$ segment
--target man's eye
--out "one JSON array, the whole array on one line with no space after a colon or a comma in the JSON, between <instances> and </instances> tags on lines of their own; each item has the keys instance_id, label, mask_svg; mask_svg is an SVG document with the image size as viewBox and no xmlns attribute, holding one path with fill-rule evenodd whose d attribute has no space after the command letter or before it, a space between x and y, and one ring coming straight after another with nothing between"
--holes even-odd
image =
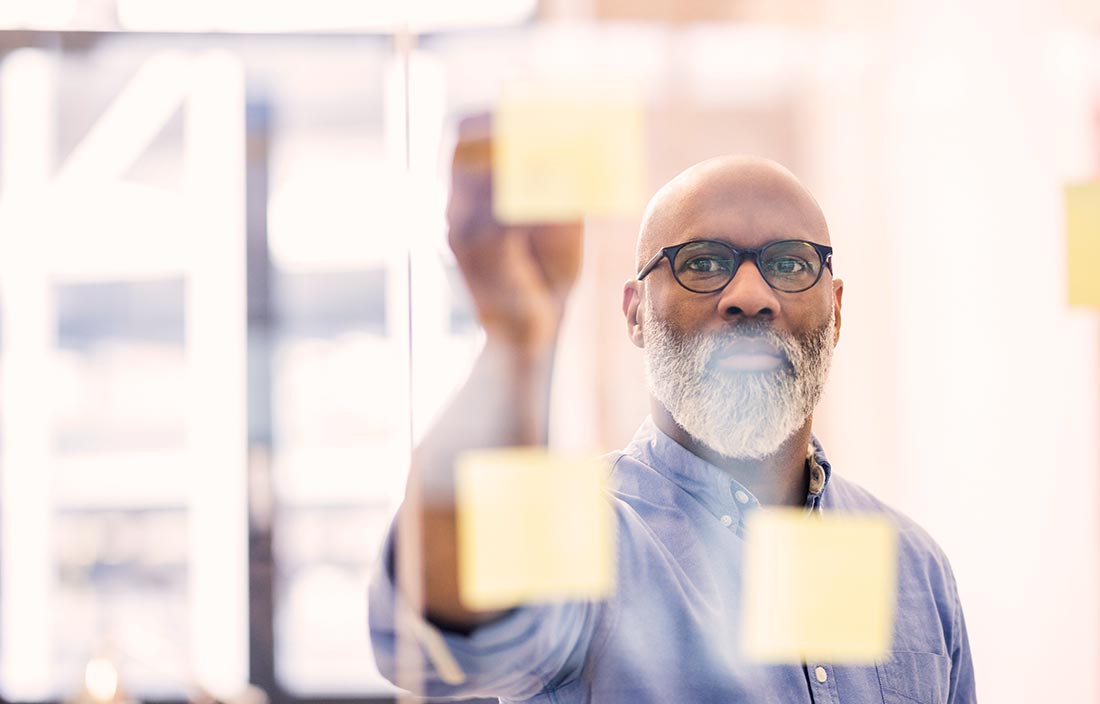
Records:
<instances>
[{"instance_id":1,"label":"man's eye","mask_svg":"<svg viewBox=\"0 0 1100 704\"><path fill-rule=\"evenodd\" d=\"M729 260L712 257L699 256L692 259L687 262L684 268L689 271L697 273L714 273L729 271Z\"/></svg>"},{"instance_id":2,"label":"man's eye","mask_svg":"<svg viewBox=\"0 0 1100 704\"><path fill-rule=\"evenodd\" d=\"M768 270L776 274L786 276L797 275L806 272L809 268L809 264L805 260L793 257L781 257L769 261L767 265Z\"/></svg>"}]
</instances>

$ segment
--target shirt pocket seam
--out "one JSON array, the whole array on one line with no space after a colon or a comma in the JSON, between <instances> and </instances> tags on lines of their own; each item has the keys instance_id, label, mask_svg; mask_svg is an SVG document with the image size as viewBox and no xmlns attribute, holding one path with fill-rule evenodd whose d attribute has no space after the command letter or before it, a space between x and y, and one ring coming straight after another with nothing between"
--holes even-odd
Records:
<instances>
[{"instance_id":1,"label":"shirt pocket seam","mask_svg":"<svg viewBox=\"0 0 1100 704\"><path fill-rule=\"evenodd\" d=\"M882 686L883 691L902 698L908 702L912 702L915 704L926 704L928 703L892 688L887 685Z\"/></svg>"},{"instance_id":2,"label":"shirt pocket seam","mask_svg":"<svg viewBox=\"0 0 1100 704\"><path fill-rule=\"evenodd\" d=\"M892 663L893 656L885 660L881 660L876 663L880 686L883 693L888 693L895 697L901 697L907 702L912 702L916 704L940 704L940 700L932 692L911 690L905 691L893 686L897 672L898 664ZM947 685L950 679L951 661L949 657L943 654L936 652L908 650L892 650L889 655L917 656L910 661L930 660L938 662L941 666L945 666L947 679L942 684Z\"/></svg>"}]
</instances>

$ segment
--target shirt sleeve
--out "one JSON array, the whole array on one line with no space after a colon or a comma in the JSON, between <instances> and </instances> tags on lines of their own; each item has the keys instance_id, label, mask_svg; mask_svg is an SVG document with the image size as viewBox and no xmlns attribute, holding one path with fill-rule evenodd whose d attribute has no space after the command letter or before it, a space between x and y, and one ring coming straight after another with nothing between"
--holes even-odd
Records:
<instances>
[{"instance_id":1,"label":"shirt sleeve","mask_svg":"<svg viewBox=\"0 0 1100 704\"><path fill-rule=\"evenodd\" d=\"M976 687L974 671L966 626L956 584L953 575L949 574L955 605L952 645L950 655L952 663L951 672L949 704L976 704Z\"/></svg>"},{"instance_id":2,"label":"shirt sleeve","mask_svg":"<svg viewBox=\"0 0 1100 704\"><path fill-rule=\"evenodd\" d=\"M444 630L413 612L396 591L392 568L394 529L392 525L373 574L369 590L368 613L371 645L379 672L394 684L405 685L396 681L397 613L402 610L411 633L401 634L415 641L423 668L419 673L420 689L415 694L430 697L496 697L521 701L561 686L578 675L595 631L600 605L593 602L564 602L523 606L467 635Z\"/></svg>"}]
</instances>

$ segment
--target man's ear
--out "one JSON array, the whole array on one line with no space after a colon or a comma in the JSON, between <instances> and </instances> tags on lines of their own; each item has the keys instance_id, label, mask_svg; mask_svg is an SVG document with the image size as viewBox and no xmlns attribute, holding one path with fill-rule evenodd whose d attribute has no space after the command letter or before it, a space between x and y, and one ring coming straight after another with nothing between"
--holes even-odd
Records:
<instances>
[{"instance_id":1,"label":"man's ear","mask_svg":"<svg viewBox=\"0 0 1100 704\"><path fill-rule=\"evenodd\" d=\"M842 318L841 311L844 285L842 279L833 279L833 288L834 304L833 308L835 323L834 346L838 343L840 334Z\"/></svg>"},{"instance_id":2,"label":"man's ear","mask_svg":"<svg viewBox=\"0 0 1100 704\"><path fill-rule=\"evenodd\" d=\"M633 343L640 348L644 347L643 328L643 317L646 313L643 308L643 289L644 283L636 280L629 280L624 284L623 295L623 311L627 325L628 335Z\"/></svg>"}]
</instances>

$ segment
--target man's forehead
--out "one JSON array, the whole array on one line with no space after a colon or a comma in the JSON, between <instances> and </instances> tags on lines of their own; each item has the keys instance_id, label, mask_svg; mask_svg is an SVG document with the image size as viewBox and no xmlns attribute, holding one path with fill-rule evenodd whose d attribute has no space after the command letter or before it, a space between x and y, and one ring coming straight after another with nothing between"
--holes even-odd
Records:
<instances>
[{"instance_id":1,"label":"man's forehead","mask_svg":"<svg viewBox=\"0 0 1100 704\"><path fill-rule=\"evenodd\" d=\"M663 247L696 237L732 240L748 232L763 239L804 238L827 245L829 241L826 222L813 196L787 169L770 160L744 156L726 156L712 159L693 166L665 185L652 199L646 211L638 241L639 265Z\"/></svg>"}]
</instances>

